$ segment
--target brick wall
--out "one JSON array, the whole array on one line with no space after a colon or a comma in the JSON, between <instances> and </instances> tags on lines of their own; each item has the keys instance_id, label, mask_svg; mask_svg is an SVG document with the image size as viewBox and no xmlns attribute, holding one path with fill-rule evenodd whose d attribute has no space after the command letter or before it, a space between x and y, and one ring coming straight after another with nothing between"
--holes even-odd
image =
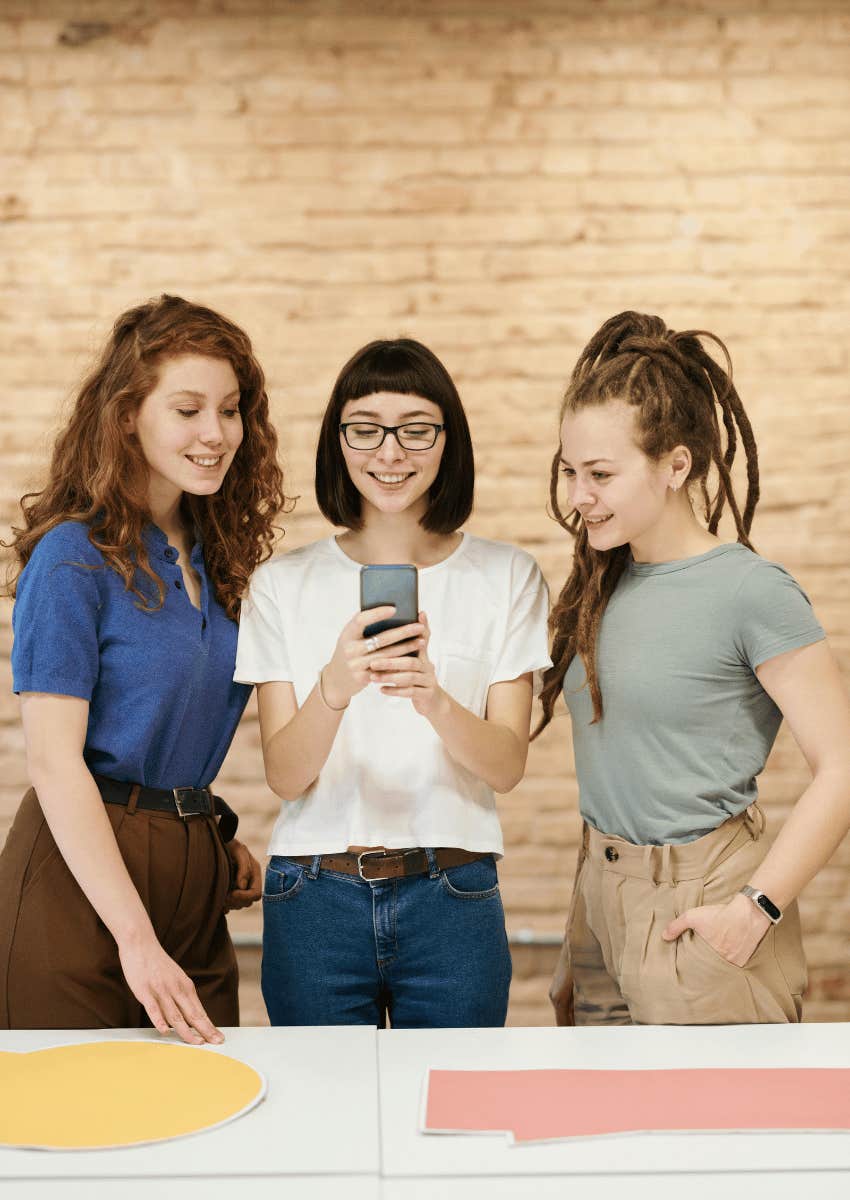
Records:
<instances>
[{"instance_id":1,"label":"brick wall","mask_svg":"<svg viewBox=\"0 0 850 1200\"><path fill-rule=\"evenodd\" d=\"M603 318L628 306L661 313L673 327L708 327L728 341L760 445L764 494L753 532L759 550L784 562L807 588L845 669L850 665L848 326L850 322L850 7L842 0L525 0L432 0L431 4L136 0L0 0L1 521L10 521L18 494L36 482L59 414L115 313L143 298L168 289L220 308L248 328L267 371L296 510L286 523L292 548L326 532L313 502L311 457L319 416L338 367L359 344L378 335L412 334L430 344L450 367L468 407L480 466L474 531L519 542L537 555L554 588L568 569L568 542L544 512L558 396L577 351ZM511 930L558 934L568 900L578 827L567 718L562 715L531 753L527 778L501 805L508 849L501 876ZM850 1019L850 847L848 842L804 895L802 905L811 970L809 1019ZM257 726L252 705L227 761L221 784L241 808L249 841L262 849L277 805L262 783ZM0 692L0 838L25 784L21 736L4 659ZM807 779L801 755L783 733L763 779L762 792L775 829ZM514 1023L549 1022L545 993L552 950L520 952L511 1013ZM248 952L245 1017L261 1020ZM259 929L256 911L233 922L242 934ZM8 651L10 606L3 604L0 633Z\"/></svg>"}]
</instances>

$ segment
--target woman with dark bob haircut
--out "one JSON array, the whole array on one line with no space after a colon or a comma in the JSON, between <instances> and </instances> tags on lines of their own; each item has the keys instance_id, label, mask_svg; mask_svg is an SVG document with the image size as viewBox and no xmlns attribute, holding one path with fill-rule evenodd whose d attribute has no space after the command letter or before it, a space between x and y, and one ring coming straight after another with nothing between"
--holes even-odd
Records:
<instances>
[{"instance_id":1,"label":"woman with dark bob haircut","mask_svg":"<svg viewBox=\"0 0 850 1200\"><path fill-rule=\"evenodd\" d=\"M471 512L475 466L467 422L454 382L433 353L415 340L372 341L342 367L324 416L317 449L316 488L321 511L344 532L275 558L255 572L240 628L236 679L256 683L267 781L283 802L271 843L264 899L263 994L274 1025L360 1024L401 1027L502 1025L505 1019L511 968L495 864L503 849L494 793L510 791L524 774L534 673L546 667L547 590L535 561L520 549L458 531ZM359 589L382 575L365 569L390 564L384 576L411 582L395 608L380 591L358 612Z\"/></svg>"},{"instance_id":2,"label":"woman with dark bob haircut","mask_svg":"<svg viewBox=\"0 0 850 1200\"><path fill-rule=\"evenodd\" d=\"M120 315L57 440L45 488L22 499L23 526L14 531L13 687L20 696L31 788L24 797L0 858L0 1028L134 1027L151 1022L162 1034L173 1028L187 1043L221 1042L218 1025L238 1025L237 965L224 914L260 898L261 868L245 846L234 839L236 816L210 791L250 692L232 681L240 601L252 570L272 550L273 521L285 501L262 371L244 332L218 313L174 296L163 296Z\"/></svg>"}]
</instances>

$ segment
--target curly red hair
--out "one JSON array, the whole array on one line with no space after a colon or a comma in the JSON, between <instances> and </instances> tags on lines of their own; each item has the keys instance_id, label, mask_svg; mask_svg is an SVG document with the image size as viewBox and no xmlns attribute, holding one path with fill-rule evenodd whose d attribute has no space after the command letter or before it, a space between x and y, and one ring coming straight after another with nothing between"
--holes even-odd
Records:
<instances>
[{"instance_id":1,"label":"curly red hair","mask_svg":"<svg viewBox=\"0 0 850 1200\"><path fill-rule=\"evenodd\" d=\"M273 550L276 517L287 508L282 471L277 461L277 436L270 422L264 376L247 335L231 321L212 310L169 294L128 310L118 318L96 366L82 384L68 422L55 441L47 486L20 499L25 523L7 544L17 558L7 590L14 595L18 578L42 535L66 519L87 523L90 540L146 610L161 608L166 587L150 563L142 533L150 518L147 506L148 466L137 440L127 435L123 419L137 409L155 387L162 362L180 355L193 354L229 360L239 383L243 440L217 494L202 497L185 494L182 502L187 523L198 530L203 543L206 568L220 603L231 618L237 619L250 574ZM158 591L159 603L152 605L136 581L137 570L148 576Z\"/></svg>"}]
</instances>

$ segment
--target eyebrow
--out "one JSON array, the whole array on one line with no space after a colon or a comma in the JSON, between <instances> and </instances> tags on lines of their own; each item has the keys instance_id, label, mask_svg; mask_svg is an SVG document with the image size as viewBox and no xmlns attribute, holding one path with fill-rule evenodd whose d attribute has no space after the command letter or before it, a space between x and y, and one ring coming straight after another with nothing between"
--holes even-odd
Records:
<instances>
[{"instance_id":1,"label":"eyebrow","mask_svg":"<svg viewBox=\"0 0 850 1200\"><path fill-rule=\"evenodd\" d=\"M188 397L194 399L203 400L207 399L206 393L190 389L181 389L169 394L168 398ZM240 395L238 388L230 392L223 398L222 403Z\"/></svg>"},{"instance_id":2,"label":"eyebrow","mask_svg":"<svg viewBox=\"0 0 850 1200\"><path fill-rule=\"evenodd\" d=\"M580 465L587 467L603 462L608 463L613 463L615 460L607 458L598 458L591 460L587 460ZM569 466L573 465L569 461L562 456L560 460L562 465Z\"/></svg>"},{"instance_id":3,"label":"eyebrow","mask_svg":"<svg viewBox=\"0 0 850 1200\"><path fill-rule=\"evenodd\" d=\"M348 415L348 418L355 417L361 417L370 418L379 424L380 419L380 414L374 412L369 410L356 410ZM402 423L416 417L423 417L433 419L432 415L422 410L415 410L401 415L399 419Z\"/></svg>"}]
</instances>

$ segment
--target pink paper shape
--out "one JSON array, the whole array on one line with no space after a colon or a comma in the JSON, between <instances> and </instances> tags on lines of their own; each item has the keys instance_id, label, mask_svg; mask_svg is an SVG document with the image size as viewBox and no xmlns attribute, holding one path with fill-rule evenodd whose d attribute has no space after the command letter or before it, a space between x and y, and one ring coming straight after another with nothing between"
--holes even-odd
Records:
<instances>
[{"instance_id":1,"label":"pink paper shape","mask_svg":"<svg viewBox=\"0 0 850 1200\"><path fill-rule=\"evenodd\" d=\"M431 1070L428 1075L424 1132L510 1132L517 1142L632 1132L763 1130L850 1130L850 1070L814 1068L614 1070Z\"/></svg>"}]
</instances>

